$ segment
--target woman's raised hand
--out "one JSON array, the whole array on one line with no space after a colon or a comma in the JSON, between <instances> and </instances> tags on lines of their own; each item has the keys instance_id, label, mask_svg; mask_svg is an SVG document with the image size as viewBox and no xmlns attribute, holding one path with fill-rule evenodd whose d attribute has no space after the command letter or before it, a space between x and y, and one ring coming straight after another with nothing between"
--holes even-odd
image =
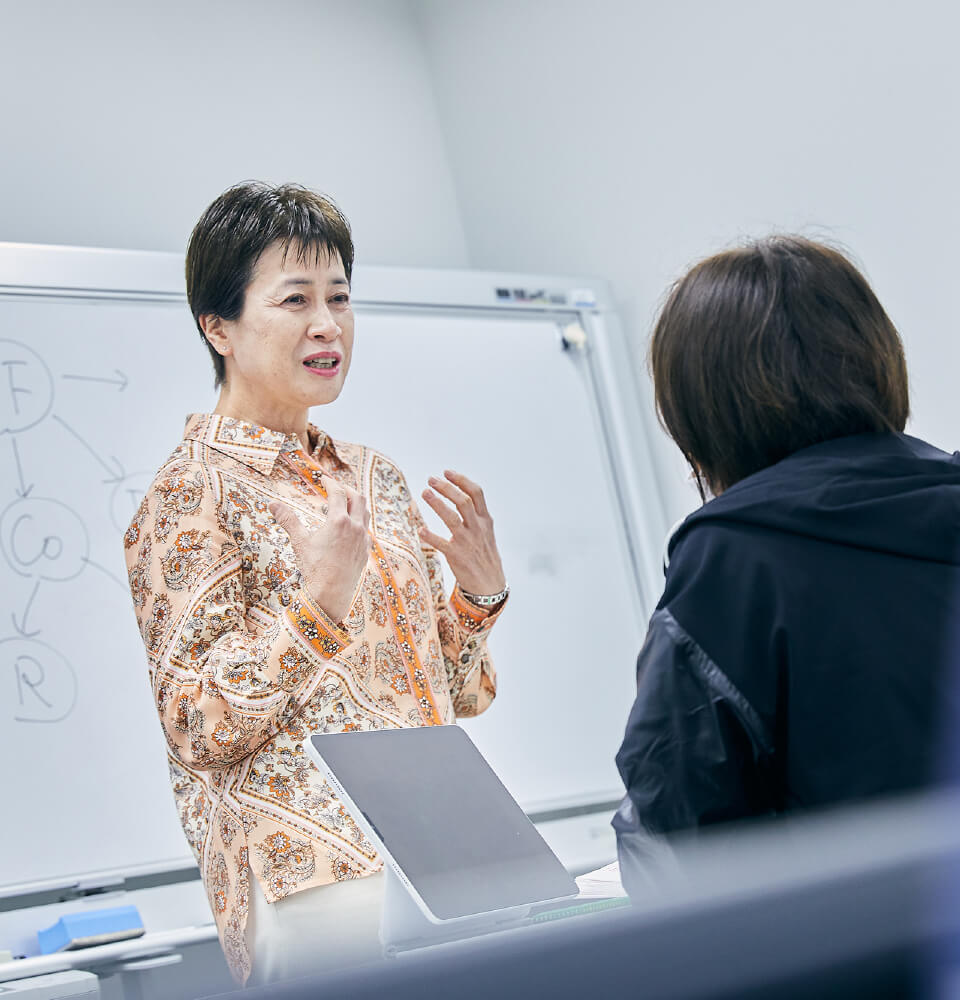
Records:
<instances>
[{"instance_id":1,"label":"woman's raised hand","mask_svg":"<svg viewBox=\"0 0 960 1000\"><path fill-rule=\"evenodd\" d=\"M325 523L314 528L305 528L292 508L281 501L270 503L270 510L277 522L289 536L305 587L312 598L334 622L340 622L348 615L352 600L367 562L370 545L368 530L370 517L365 498L358 492L325 475L320 481L327 494L328 509Z\"/></svg>"},{"instance_id":2,"label":"woman's raised hand","mask_svg":"<svg viewBox=\"0 0 960 1000\"><path fill-rule=\"evenodd\" d=\"M482 489L465 476L446 469L444 481L432 476L428 481L429 487L422 494L424 500L437 514L452 534L446 540L424 527L419 531L422 541L443 553L462 590L472 594L485 595L498 594L505 586L505 578L495 538L492 518L487 508ZM436 494L441 494L449 503Z\"/></svg>"}]
</instances>

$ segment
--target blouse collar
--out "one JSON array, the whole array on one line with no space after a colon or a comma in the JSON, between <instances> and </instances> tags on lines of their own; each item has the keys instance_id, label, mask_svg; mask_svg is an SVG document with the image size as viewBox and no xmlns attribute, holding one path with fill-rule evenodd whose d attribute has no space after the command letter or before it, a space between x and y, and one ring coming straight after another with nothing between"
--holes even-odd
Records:
<instances>
[{"instance_id":1,"label":"blouse collar","mask_svg":"<svg viewBox=\"0 0 960 1000\"><path fill-rule=\"evenodd\" d=\"M234 459L264 475L270 476L279 453L302 451L301 441L296 434L288 434L245 421L216 414L192 414L187 417L183 439L201 443ZM324 432L312 424L308 424L308 436L314 447L309 457L316 459L326 447L337 457L332 442Z\"/></svg>"}]
</instances>

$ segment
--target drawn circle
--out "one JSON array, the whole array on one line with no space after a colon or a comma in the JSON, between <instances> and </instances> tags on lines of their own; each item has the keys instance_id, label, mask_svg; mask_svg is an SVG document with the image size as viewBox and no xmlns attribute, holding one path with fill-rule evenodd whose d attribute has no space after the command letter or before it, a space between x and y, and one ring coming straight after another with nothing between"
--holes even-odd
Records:
<instances>
[{"instance_id":1,"label":"drawn circle","mask_svg":"<svg viewBox=\"0 0 960 1000\"><path fill-rule=\"evenodd\" d=\"M152 484L156 473L143 471L130 474L118 482L111 493L110 502L110 518L117 531L121 533L125 533L138 509L141 502Z\"/></svg>"},{"instance_id":2,"label":"drawn circle","mask_svg":"<svg viewBox=\"0 0 960 1000\"><path fill-rule=\"evenodd\" d=\"M31 428L47 416L53 404L53 379L50 371L43 359L32 349L17 341L0 338L0 433L17 433Z\"/></svg>"},{"instance_id":3,"label":"drawn circle","mask_svg":"<svg viewBox=\"0 0 960 1000\"><path fill-rule=\"evenodd\" d=\"M72 579L84 570L89 554L89 536L85 525L78 514L59 500L32 496L16 500L8 506L0 518L0 550L11 569L21 576L37 580L61 582Z\"/></svg>"},{"instance_id":4,"label":"drawn circle","mask_svg":"<svg viewBox=\"0 0 960 1000\"><path fill-rule=\"evenodd\" d=\"M73 667L61 653L47 644L34 639L15 637L0 640L0 702L6 710L7 717L16 722L58 723L70 715L76 703L77 691L77 678Z\"/></svg>"}]
</instances>

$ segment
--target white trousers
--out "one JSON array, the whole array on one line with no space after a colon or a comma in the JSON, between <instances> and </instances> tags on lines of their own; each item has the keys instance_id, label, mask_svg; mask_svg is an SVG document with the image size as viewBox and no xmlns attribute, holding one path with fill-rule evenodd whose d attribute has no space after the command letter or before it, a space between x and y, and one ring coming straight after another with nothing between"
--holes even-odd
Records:
<instances>
[{"instance_id":1,"label":"white trousers","mask_svg":"<svg viewBox=\"0 0 960 1000\"><path fill-rule=\"evenodd\" d=\"M258 986L376 961L383 956L378 934L383 893L384 873L304 890L272 903L268 903L255 876L250 878L250 902L246 932L246 939L252 962L252 971L247 985Z\"/></svg>"}]
</instances>

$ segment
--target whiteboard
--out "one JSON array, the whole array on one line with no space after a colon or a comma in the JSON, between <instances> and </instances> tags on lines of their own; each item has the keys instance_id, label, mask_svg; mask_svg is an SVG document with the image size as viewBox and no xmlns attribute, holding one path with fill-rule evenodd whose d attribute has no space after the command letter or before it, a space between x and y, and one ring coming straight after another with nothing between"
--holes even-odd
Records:
<instances>
[{"instance_id":1,"label":"whiteboard","mask_svg":"<svg viewBox=\"0 0 960 1000\"><path fill-rule=\"evenodd\" d=\"M313 420L334 437L372 443L397 463L417 499L431 474L441 476L445 467L463 472L484 488L511 588L510 603L490 634L490 650L498 675L498 697L485 714L462 723L515 798L530 811L581 801L614 799L621 787L613 762L635 692L633 665L643 636L619 525L580 353L563 350L557 323L527 319L371 315L358 320L354 358L341 399L313 413ZM423 404L402 406L386 421L371 401L395 397L398 374L407 371L412 393L422 393ZM421 510L435 532L447 534L438 517L421 501Z\"/></svg>"},{"instance_id":2,"label":"whiteboard","mask_svg":"<svg viewBox=\"0 0 960 1000\"><path fill-rule=\"evenodd\" d=\"M133 615L123 558L122 533L155 473L182 435L185 404L202 410L213 406L212 380L189 314L181 306L100 301L21 300L0 302L4 339L0 340L0 460L5 470L3 508L0 518L0 590L5 617L0 622L0 751L7 763L0 885L33 882L102 870L131 870L143 864L183 861L190 856L174 806L166 769L165 744L150 694L145 653Z\"/></svg>"},{"instance_id":3,"label":"whiteboard","mask_svg":"<svg viewBox=\"0 0 960 1000\"><path fill-rule=\"evenodd\" d=\"M164 743L151 699L144 653L127 590L121 535L154 473L180 439L186 413L211 409L215 402L210 365L182 296L141 293L53 293L0 296L0 461L5 469L0 503L0 714L0 747L7 765L0 888L71 880L92 872L134 872L175 867L191 860L176 814L166 772ZM312 419L337 439L367 443L395 459L417 497L429 474L456 467L485 486L512 590L509 607L490 638L500 692L491 709L465 726L509 789L528 810L608 800L620 790L613 759L633 695L633 663L643 632L642 604L625 546L626 531L612 468L604 449L588 354L562 350L557 317L468 307L451 314L448 300L440 312L425 305L359 305L354 362L341 400L312 414ZM380 388L400 377L409 384L409 406L383 412Z\"/></svg>"}]
</instances>

